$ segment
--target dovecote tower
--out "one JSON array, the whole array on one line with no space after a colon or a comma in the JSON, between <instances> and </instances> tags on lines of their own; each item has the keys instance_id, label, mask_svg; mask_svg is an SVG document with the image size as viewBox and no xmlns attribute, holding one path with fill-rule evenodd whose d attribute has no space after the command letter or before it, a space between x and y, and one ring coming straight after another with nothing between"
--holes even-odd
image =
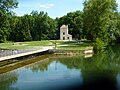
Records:
<instances>
[{"instance_id":1,"label":"dovecote tower","mask_svg":"<svg viewBox=\"0 0 120 90\"><path fill-rule=\"evenodd\" d=\"M68 25L62 25L60 28L60 40L67 40L71 41L72 39L72 35L68 34Z\"/></svg>"}]
</instances>

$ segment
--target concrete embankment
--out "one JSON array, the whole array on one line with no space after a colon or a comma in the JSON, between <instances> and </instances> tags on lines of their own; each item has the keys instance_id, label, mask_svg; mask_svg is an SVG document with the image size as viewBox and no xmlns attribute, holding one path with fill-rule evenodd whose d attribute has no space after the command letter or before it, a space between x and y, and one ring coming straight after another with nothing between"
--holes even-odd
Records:
<instances>
[{"instance_id":1,"label":"concrete embankment","mask_svg":"<svg viewBox=\"0 0 120 90\"><path fill-rule=\"evenodd\" d=\"M56 49L52 49L48 51L52 52L57 55L64 54L81 54L79 53L84 54L93 54L93 49L81 50L66 50Z\"/></svg>"},{"instance_id":2,"label":"concrete embankment","mask_svg":"<svg viewBox=\"0 0 120 90\"><path fill-rule=\"evenodd\" d=\"M16 54L8 56L0 57L0 61L2 61L12 59L26 56L34 54L39 53L49 52L49 49L53 49L53 47L49 47L51 46L47 47L43 47L42 49L38 50L31 51L23 53Z\"/></svg>"},{"instance_id":3,"label":"concrete embankment","mask_svg":"<svg viewBox=\"0 0 120 90\"><path fill-rule=\"evenodd\" d=\"M45 60L50 57L52 56L49 54L46 55L43 55L39 57L34 58L25 60L18 62L10 64L0 67L0 74L5 73L12 70L19 68L24 66L29 65L36 62L40 61Z\"/></svg>"}]
</instances>

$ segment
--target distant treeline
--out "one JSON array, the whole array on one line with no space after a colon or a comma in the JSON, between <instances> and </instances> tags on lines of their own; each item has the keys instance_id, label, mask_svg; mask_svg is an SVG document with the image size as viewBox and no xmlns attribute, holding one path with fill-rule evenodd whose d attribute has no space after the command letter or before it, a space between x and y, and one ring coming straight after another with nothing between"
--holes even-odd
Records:
<instances>
[{"instance_id":1,"label":"distant treeline","mask_svg":"<svg viewBox=\"0 0 120 90\"><path fill-rule=\"evenodd\" d=\"M9 18L10 25L9 29L9 33L8 37L9 36L6 40L11 41L28 41L35 40L33 41L42 40L50 40L59 39L59 30L60 26L64 24L69 25L69 33L73 35L73 38L79 38L80 35L82 31L83 24L82 21L83 23L82 16L82 12L78 11L69 13L66 15L60 18L53 19L48 16L47 13L42 12L44 11L39 12L35 11L32 11L30 15L26 14L26 15L20 17L16 16L13 16L10 20Z\"/></svg>"},{"instance_id":2,"label":"distant treeline","mask_svg":"<svg viewBox=\"0 0 120 90\"><path fill-rule=\"evenodd\" d=\"M7 40L12 41L30 41L35 40L33 41L46 40L53 39L55 38L55 34L57 29L56 27L57 25L56 21L51 18L47 15L47 13L42 12L42 11L38 13L37 11L32 11L30 15L26 14L26 15L20 17L16 16L13 16L10 20L9 18L10 25L9 34Z\"/></svg>"},{"instance_id":3,"label":"distant treeline","mask_svg":"<svg viewBox=\"0 0 120 90\"><path fill-rule=\"evenodd\" d=\"M6 20L4 22L4 26L0 27L0 31L3 31L1 32L0 33L0 42L11 41L35 41L46 40L50 40L59 39L59 29L62 24L70 25L69 26L69 33L73 35L73 38L79 38L80 35L82 31L83 24L82 12L78 11L69 13L66 15L60 18L53 19L48 16L48 14L42 11L41 12L33 11L32 10L31 14L27 14L23 16L16 16L14 15L10 17L6 17ZM0 23L3 24L3 22Z\"/></svg>"}]
</instances>

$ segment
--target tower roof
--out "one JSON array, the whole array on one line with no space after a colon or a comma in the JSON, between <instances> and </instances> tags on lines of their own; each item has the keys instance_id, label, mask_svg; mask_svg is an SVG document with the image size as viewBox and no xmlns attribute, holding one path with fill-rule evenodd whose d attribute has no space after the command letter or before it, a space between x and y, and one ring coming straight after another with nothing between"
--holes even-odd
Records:
<instances>
[{"instance_id":1,"label":"tower roof","mask_svg":"<svg viewBox=\"0 0 120 90\"><path fill-rule=\"evenodd\" d=\"M68 25L63 25L59 28L68 28Z\"/></svg>"}]
</instances>

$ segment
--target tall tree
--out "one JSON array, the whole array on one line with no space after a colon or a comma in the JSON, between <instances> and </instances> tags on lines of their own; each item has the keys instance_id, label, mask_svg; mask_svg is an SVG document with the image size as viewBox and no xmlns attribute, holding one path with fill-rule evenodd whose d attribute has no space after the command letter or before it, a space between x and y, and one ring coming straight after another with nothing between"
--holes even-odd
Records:
<instances>
[{"instance_id":1,"label":"tall tree","mask_svg":"<svg viewBox=\"0 0 120 90\"><path fill-rule=\"evenodd\" d=\"M19 20L18 21L14 30L14 34L15 36L14 41L28 41L32 40L31 34L30 31L30 26L31 28L30 23L31 21L29 15L25 14L27 15L21 16L23 17L18 17Z\"/></svg>"},{"instance_id":2,"label":"tall tree","mask_svg":"<svg viewBox=\"0 0 120 90\"><path fill-rule=\"evenodd\" d=\"M84 3L84 29L87 33L88 36L89 34L89 39L93 41L96 41L94 48L97 49L101 49L108 45L111 41L115 40L115 36L114 36L117 29L116 28L116 22L115 22L117 18L116 18L114 14L117 10L117 4L115 0L86 0Z\"/></svg>"},{"instance_id":3,"label":"tall tree","mask_svg":"<svg viewBox=\"0 0 120 90\"><path fill-rule=\"evenodd\" d=\"M43 11L39 12L35 11L32 11L31 15L33 16L34 20L34 25L32 31L31 29L31 34L33 38L33 40L42 40L42 35L45 28L46 27L44 27L46 22L46 18L47 14L43 14L45 13Z\"/></svg>"},{"instance_id":4,"label":"tall tree","mask_svg":"<svg viewBox=\"0 0 120 90\"><path fill-rule=\"evenodd\" d=\"M16 8L18 3L16 0L0 0L0 42L2 42L6 41L7 37L9 34L10 26L9 28L10 24L9 26L9 21L8 21L11 17L11 16L13 13L11 9Z\"/></svg>"},{"instance_id":5,"label":"tall tree","mask_svg":"<svg viewBox=\"0 0 120 90\"><path fill-rule=\"evenodd\" d=\"M19 19L19 17L17 16L13 16L13 17L9 19L10 27L9 34L10 32L10 34L7 39L9 41L16 41L16 32L17 26Z\"/></svg>"},{"instance_id":6,"label":"tall tree","mask_svg":"<svg viewBox=\"0 0 120 90\"><path fill-rule=\"evenodd\" d=\"M47 15L47 13L42 12L44 11L39 12L35 11L32 11L31 15L33 18L33 28L31 29L31 33L33 40L44 40L48 39L46 40L53 39L54 39L57 28L56 30L56 21L55 21Z\"/></svg>"},{"instance_id":7,"label":"tall tree","mask_svg":"<svg viewBox=\"0 0 120 90\"><path fill-rule=\"evenodd\" d=\"M117 42L119 42L120 44L120 12L118 12L116 13L117 19L117 29L118 29L117 33L118 33L116 37L117 37L116 43Z\"/></svg>"}]
</instances>

